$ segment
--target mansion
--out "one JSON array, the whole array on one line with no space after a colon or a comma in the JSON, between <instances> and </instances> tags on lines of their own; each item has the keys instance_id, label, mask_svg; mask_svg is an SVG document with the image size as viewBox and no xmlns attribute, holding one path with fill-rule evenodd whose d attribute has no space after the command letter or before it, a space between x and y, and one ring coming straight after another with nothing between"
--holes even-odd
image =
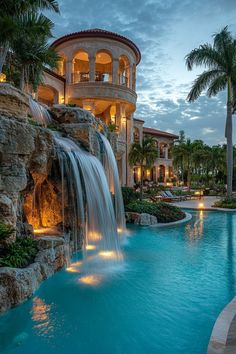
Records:
<instances>
[{"instance_id":1,"label":"mansion","mask_svg":"<svg viewBox=\"0 0 236 354\"><path fill-rule=\"evenodd\" d=\"M39 86L37 97L39 101L50 106L54 104L74 104L89 111L115 130L117 141L115 154L122 186L132 186L140 180L140 170L137 166L131 169L128 163L128 155L131 144L135 141L141 142L144 136L153 136L156 141L158 152L158 158L152 170L145 171L145 179L166 184L173 175L172 161L170 153L170 147L178 136L158 130L144 127L144 120L134 118L137 98L136 89L136 71L141 59L141 54L139 49L130 39L115 33L99 29L90 29L66 35L54 41L51 46L57 51L61 58L56 72L45 69L44 74L44 84Z\"/></svg>"}]
</instances>

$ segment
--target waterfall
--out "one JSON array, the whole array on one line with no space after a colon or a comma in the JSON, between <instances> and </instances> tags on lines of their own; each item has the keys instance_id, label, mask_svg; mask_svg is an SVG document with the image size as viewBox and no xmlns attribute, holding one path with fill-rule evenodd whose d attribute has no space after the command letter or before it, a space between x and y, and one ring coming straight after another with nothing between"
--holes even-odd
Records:
<instances>
[{"instance_id":1,"label":"waterfall","mask_svg":"<svg viewBox=\"0 0 236 354\"><path fill-rule=\"evenodd\" d=\"M31 97L30 96L29 102L30 108L33 118L33 120L42 125L46 127L52 120L51 116L48 110L42 105Z\"/></svg>"},{"instance_id":2,"label":"waterfall","mask_svg":"<svg viewBox=\"0 0 236 354\"><path fill-rule=\"evenodd\" d=\"M106 174L110 191L114 197L114 203L117 225L119 233L124 232L126 227L125 220L125 214L122 194L120 184L119 174L118 172L117 163L111 146L107 138L102 134L98 133L101 140L104 148L103 157L103 164Z\"/></svg>"},{"instance_id":3,"label":"waterfall","mask_svg":"<svg viewBox=\"0 0 236 354\"><path fill-rule=\"evenodd\" d=\"M55 137L56 147L58 157L61 169L63 188L62 189L67 191L67 197L63 192L62 201L62 208L65 209L66 203L70 205L71 220L73 237L76 247L79 241L79 230L82 230L82 234L84 235L83 252L85 260L96 259L102 259L107 262L111 257L113 261L121 258L119 240L117 232L117 225L111 196L107 180L104 169L101 163L97 158L81 148L71 140L67 138Z\"/></svg>"}]
</instances>

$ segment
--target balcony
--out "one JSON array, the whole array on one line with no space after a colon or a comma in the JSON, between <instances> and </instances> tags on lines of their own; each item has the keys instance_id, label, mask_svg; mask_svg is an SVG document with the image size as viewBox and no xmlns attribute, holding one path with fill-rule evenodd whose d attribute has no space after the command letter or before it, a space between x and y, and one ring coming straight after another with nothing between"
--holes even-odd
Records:
<instances>
[{"instance_id":1,"label":"balcony","mask_svg":"<svg viewBox=\"0 0 236 354\"><path fill-rule=\"evenodd\" d=\"M72 76L71 79L72 83L89 82L90 78L89 72L79 72L77 73L72 73L71 76ZM111 75L109 73L97 72L95 74L95 81L102 82L109 82L113 79L111 79Z\"/></svg>"}]
</instances>

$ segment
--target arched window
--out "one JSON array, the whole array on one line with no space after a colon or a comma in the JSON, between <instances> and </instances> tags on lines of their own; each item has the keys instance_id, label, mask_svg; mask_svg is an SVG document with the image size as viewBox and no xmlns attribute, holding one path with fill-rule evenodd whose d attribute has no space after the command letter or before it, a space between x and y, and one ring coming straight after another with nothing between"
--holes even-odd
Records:
<instances>
[{"instance_id":1,"label":"arched window","mask_svg":"<svg viewBox=\"0 0 236 354\"><path fill-rule=\"evenodd\" d=\"M160 165L159 168L159 179L158 177L159 182L163 183L165 179L165 167L164 165Z\"/></svg>"},{"instance_id":2,"label":"arched window","mask_svg":"<svg viewBox=\"0 0 236 354\"><path fill-rule=\"evenodd\" d=\"M38 98L39 102L43 103L49 106L52 106L53 104L57 104L59 99L59 94L57 90L53 87L48 85L39 85L38 92Z\"/></svg>"},{"instance_id":3,"label":"arched window","mask_svg":"<svg viewBox=\"0 0 236 354\"><path fill-rule=\"evenodd\" d=\"M103 50L101 50L96 54L95 71L95 81L110 82L112 82L112 58L111 54L107 51Z\"/></svg>"},{"instance_id":4,"label":"arched window","mask_svg":"<svg viewBox=\"0 0 236 354\"><path fill-rule=\"evenodd\" d=\"M73 65L72 82L76 83L81 82L85 82L89 81L89 57L87 52L83 50L79 50L81 51L77 52L73 59Z\"/></svg>"},{"instance_id":5,"label":"arched window","mask_svg":"<svg viewBox=\"0 0 236 354\"><path fill-rule=\"evenodd\" d=\"M119 57L119 67L118 72L119 84L124 86L129 87L130 69L129 65L129 61L127 57L123 55Z\"/></svg>"}]
</instances>

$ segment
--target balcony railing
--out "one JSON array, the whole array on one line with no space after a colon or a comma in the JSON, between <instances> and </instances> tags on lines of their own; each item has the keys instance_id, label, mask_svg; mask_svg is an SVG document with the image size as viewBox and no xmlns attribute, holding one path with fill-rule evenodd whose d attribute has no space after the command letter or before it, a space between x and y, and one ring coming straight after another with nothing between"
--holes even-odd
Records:
<instances>
[{"instance_id":1,"label":"balcony railing","mask_svg":"<svg viewBox=\"0 0 236 354\"><path fill-rule=\"evenodd\" d=\"M97 72L95 74L95 81L108 82L110 81L110 75L109 73Z\"/></svg>"},{"instance_id":2,"label":"balcony railing","mask_svg":"<svg viewBox=\"0 0 236 354\"><path fill-rule=\"evenodd\" d=\"M88 82L89 80L89 72L81 72L77 73L72 73L72 82L75 83L84 82ZM110 75L109 73L97 72L95 74L95 81L105 82L109 82L110 80Z\"/></svg>"},{"instance_id":3,"label":"balcony railing","mask_svg":"<svg viewBox=\"0 0 236 354\"><path fill-rule=\"evenodd\" d=\"M88 82L89 80L89 72L81 72L77 73L72 73L72 82L75 83L84 82Z\"/></svg>"},{"instance_id":4,"label":"balcony railing","mask_svg":"<svg viewBox=\"0 0 236 354\"><path fill-rule=\"evenodd\" d=\"M128 77L127 77L123 75L119 75L119 85L122 85L127 87L128 85Z\"/></svg>"}]
</instances>

